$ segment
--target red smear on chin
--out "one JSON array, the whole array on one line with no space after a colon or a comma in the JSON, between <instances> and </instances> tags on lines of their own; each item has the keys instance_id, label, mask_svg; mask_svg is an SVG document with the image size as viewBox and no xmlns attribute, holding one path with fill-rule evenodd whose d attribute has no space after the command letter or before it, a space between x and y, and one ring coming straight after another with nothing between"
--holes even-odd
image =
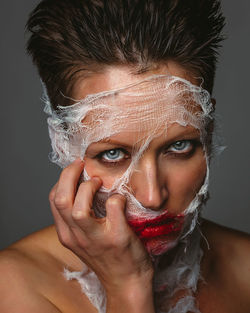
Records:
<instances>
[{"instance_id":1,"label":"red smear on chin","mask_svg":"<svg viewBox=\"0 0 250 313\"><path fill-rule=\"evenodd\" d=\"M177 215L170 214L167 212L153 219L136 219L128 220L128 223L137 235L137 236L143 240L147 240L151 238L162 236L172 235L181 231L184 220L184 215L181 214Z\"/></svg>"}]
</instances>

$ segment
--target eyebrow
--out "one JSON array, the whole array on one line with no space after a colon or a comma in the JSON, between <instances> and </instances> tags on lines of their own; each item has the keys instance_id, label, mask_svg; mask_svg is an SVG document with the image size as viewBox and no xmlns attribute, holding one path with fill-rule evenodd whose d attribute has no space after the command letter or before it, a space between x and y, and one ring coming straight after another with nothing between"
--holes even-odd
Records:
<instances>
[{"instance_id":1,"label":"eyebrow","mask_svg":"<svg viewBox=\"0 0 250 313\"><path fill-rule=\"evenodd\" d=\"M114 140L110 138L105 138L102 140L98 142L103 143L105 143L119 145L123 145L127 147L131 146L128 144L121 144L121 141L117 140Z\"/></svg>"},{"instance_id":2,"label":"eyebrow","mask_svg":"<svg viewBox=\"0 0 250 313\"><path fill-rule=\"evenodd\" d=\"M186 128L181 131L176 135L172 137L168 138L165 140L163 145L165 145L170 142L179 141L177 140L181 138L184 139L191 137L198 136L200 137L200 132L199 130L195 128L190 130ZM117 140L110 138L105 138L95 143L98 144L108 144L121 147L125 149L130 149L134 148L135 145L127 144L121 142L121 140Z\"/></svg>"},{"instance_id":3,"label":"eyebrow","mask_svg":"<svg viewBox=\"0 0 250 313\"><path fill-rule=\"evenodd\" d=\"M184 139L191 137L201 136L200 130L196 128L191 128L193 129L185 129L182 131L181 131L176 135L172 137L168 138L165 138L168 140L166 140L167 142L172 141L177 141L180 137Z\"/></svg>"},{"instance_id":4,"label":"eyebrow","mask_svg":"<svg viewBox=\"0 0 250 313\"><path fill-rule=\"evenodd\" d=\"M126 144L121 142L120 140L113 140L110 138L105 138L97 142L91 143L94 144L109 144L114 146L118 146L125 149L132 149L133 145Z\"/></svg>"}]
</instances>

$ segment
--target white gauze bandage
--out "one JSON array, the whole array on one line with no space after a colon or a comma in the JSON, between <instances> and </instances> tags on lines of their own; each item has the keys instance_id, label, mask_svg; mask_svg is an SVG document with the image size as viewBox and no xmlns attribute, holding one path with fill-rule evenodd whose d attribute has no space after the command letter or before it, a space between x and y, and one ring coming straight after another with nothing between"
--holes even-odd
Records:
<instances>
[{"instance_id":1,"label":"white gauze bandage","mask_svg":"<svg viewBox=\"0 0 250 313\"><path fill-rule=\"evenodd\" d=\"M105 202L109 196L116 192L125 196L127 200L126 209L126 214L128 221L138 219L152 219L165 213L164 209L156 211L145 208L134 196L129 184L131 175L138 170L138 165L141 158L153 139L161 136L167 139L169 127L178 124L184 127L191 126L199 131L207 167L206 177L203 184L189 205L183 209L184 220L180 234L174 241L168 240L160 242L156 249L148 249L155 262L155 292L162 294L162 290L165 290L165 294L159 298L169 300L180 288L189 290L187 296L176 304L179 312L185 312L185 306L188 310L195 307L194 299L190 292L195 292L199 274L199 267L201 256L199 245L199 231L192 232L195 228L201 205L207 196L209 176L209 162L211 151L207 144L208 138L207 133L208 125L213 119L213 107L209 93L201 87L192 84L188 81L178 77L167 75L153 75L137 83L117 89L90 95L70 106L64 107L59 107L57 112L52 110L48 97L44 97L46 105L45 111L49 114L48 122L53 151L51 155L51 160L60 166L65 167L79 157L83 159L88 148L92 144L119 134L128 134L133 142L133 149L129 166L120 177L115 179L111 188L101 187L94 199L93 208L97 217L105 217ZM100 312L105 312L105 293L95 275L86 271L73 274L66 271L66 279L76 279L81 283L83 291ZM163 271L157 269L162 254L180 243L174 263ZM85 180L90 177L85 170L81 178ZM90 281L93 288L86 288ZM175 312L174 308L170 307L166 309ZM183 310L179 309L183 302ZM156 312L160 312L160 305ZM92 275L90 280L88 275ZM166 284L168 288L163 288Z\"/></svg>"}]
</instances>

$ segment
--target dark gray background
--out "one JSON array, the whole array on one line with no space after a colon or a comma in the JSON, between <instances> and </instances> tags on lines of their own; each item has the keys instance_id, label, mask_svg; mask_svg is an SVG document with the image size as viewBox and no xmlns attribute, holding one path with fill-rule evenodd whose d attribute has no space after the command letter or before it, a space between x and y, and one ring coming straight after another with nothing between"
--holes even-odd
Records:
<instances>
[{"instance_id":1,"label":"dark gray background","mask_svg":"<svg viewBox=\"0 0 250 313\"><path fill-rule=\"evenodd\" d=\"M25 52L25 42L24 27L28 14L38 2L34 0L7 0L0 3L1 59L1 151L0 155L1 173L0 191L1 201L0 226L0 248L5 247L20 238L53 222L47 200L49 191L57 179L60 171L57 167L49 162L47 157L50 150L50 144L47 134L46 118L40 98L41 94L41 85L35 69ZM250 30L250 2L245 0L223 0L223 7L227 21L226 34L228 38L224 43L219 62L215 86L214 95L217 100L217 111L221 117L221 126L227 148L214 167L211 182L211 198L203 212L206 217L217 222L243 231L250 232L250 154L249 125L250 109L249 96L250 88L249 84Z\"/></svg>"}]
</instances>

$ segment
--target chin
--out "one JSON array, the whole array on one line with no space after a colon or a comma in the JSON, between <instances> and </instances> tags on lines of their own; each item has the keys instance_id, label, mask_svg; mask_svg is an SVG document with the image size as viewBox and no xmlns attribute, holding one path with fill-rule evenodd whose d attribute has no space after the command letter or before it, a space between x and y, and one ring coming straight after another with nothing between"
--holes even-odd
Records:
<instances>
[{"instance_id":1,"label":"chin","mask_svg":"<svg viewBox=\"0 0 250 313\"><path fill-rule=\"evenodd\" d=\"M165 254L167 252L175 247L178 243L179 236L159 236L159 237L143 240L142 241L146 249L151 256L157 256Z\"/></svg>"}]
</instances>

